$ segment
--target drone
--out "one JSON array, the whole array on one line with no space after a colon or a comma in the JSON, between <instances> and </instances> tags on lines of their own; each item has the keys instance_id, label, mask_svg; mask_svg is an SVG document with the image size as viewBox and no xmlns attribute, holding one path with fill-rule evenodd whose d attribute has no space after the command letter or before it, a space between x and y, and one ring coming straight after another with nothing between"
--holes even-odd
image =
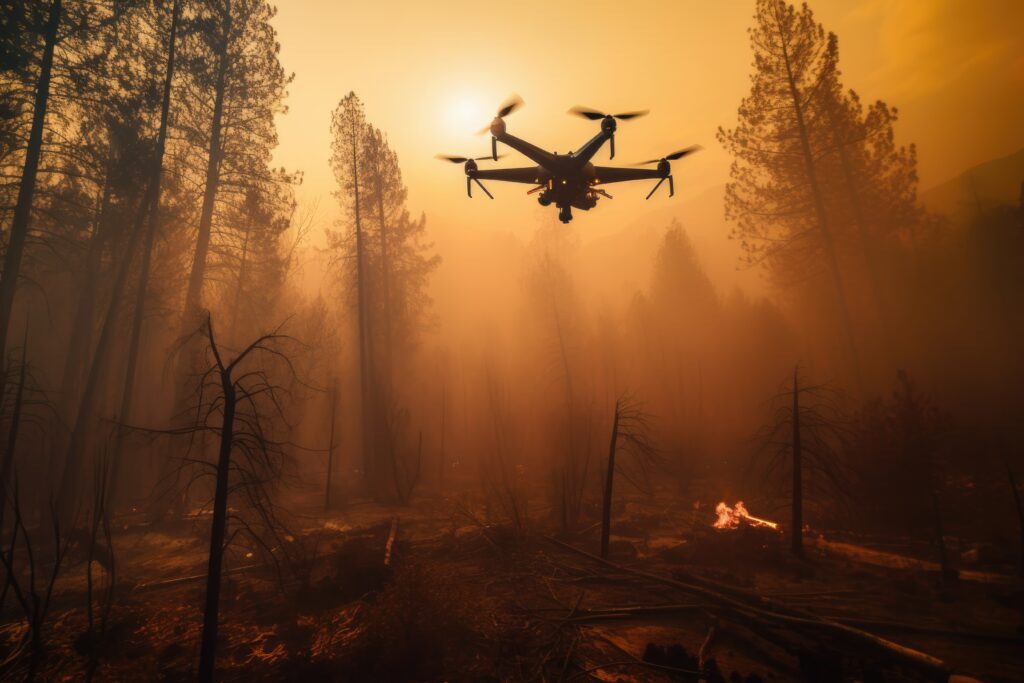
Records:
<instances>
[{"instance_id":1,"label":"drone","mask_svg":"<svg viewBox=\"0 0 1024 683\"><path fill-rule=\"evenodd\" d=\"M523 99L513 96L502 104L490 125L478 133L491 133L491 155L473 158L460 156L436 155L440 159L465 166L467 195L471 198L474 182L490 199L494 198L481 181L488 180L522 183L534 186L526 195L540 193L537 198L541 206L555 205L559 210L559 219L563 224L572 221L572 208L586 211L595 207L600 197L613 198L602 186L612 183L640 180L658 180L645 199L649 199L667 179L670 197L674 196L674 183L670 163L699 150L701 146L692 146L655 159L642 162L634 166L657 165L654 169L595 166L591 160L605 143L609 143L611 160L615 158L615 136L618 121L627 121L647 115L647 111L635 111L616 114L608 114L582 107L571 108L569 113L594 121L600 121L600 131L576 151L565 154L551 153L507 132L504 119L523 105ZM529 167L497 169L480 169L477 162L487 160L498 161L498 142L519 152L538 165Z\"/></svg>"}]
</instances>

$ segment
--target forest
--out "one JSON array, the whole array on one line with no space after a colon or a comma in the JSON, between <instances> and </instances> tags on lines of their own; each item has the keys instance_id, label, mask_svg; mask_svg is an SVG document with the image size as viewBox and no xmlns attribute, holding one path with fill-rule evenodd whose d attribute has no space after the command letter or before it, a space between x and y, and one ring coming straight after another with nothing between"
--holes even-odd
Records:
<instances>
[{"instance_id":1,"label":"forest","mask_svg":"<svg viewBox=\"0 0 1024 683\"><path fill-rule=\"evenodd\" d=\"M664 214L602 240L587 239L585 214L565 226L546 210L521 231L446 232L414 206L390 132L376 125L339 65L327 150L337 219L302 195L303 170L274 163L293 74L284 68L272 0L4 0L0 21L0 679L53 681L234 680L359 681L1018 681L1024 671L1024 149L930 193L919 188L918 153L892 102L863 100L841 70L842 40L805 4L772 0L749 2L749 82L713 141L732 163L717 210L740 257L730 267L760 275L755 293L715 281L694 238L705 226Z\"/></svg>"}]
</instances>

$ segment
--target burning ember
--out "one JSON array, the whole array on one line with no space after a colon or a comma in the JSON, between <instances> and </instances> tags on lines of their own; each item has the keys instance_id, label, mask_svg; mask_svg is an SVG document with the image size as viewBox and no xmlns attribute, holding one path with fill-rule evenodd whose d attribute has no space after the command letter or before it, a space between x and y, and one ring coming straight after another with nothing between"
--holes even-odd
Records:
<instances>
[{"instance_id":1,"label":"burning ember","mask_svg":"<svg viewBox=\"0 0 1024 683\"><path fill-rule=\"evenodd\" d=\"M734 507L730 507L723 501L716 506L717 519L712 526L718 529L737 529L743 524L755 527L764 527L772 529L778 529L778 523L755 517L749 514L742 501L738 501Z\"/></svg>"}]
</instances>

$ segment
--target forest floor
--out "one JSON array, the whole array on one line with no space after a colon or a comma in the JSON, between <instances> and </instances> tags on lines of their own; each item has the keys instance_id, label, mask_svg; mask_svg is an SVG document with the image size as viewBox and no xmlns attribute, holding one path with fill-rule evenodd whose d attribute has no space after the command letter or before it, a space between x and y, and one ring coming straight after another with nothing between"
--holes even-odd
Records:
<instances>
[{"instance_id":1,"label":"forest floor","mask_svg":"<svg viewBox=\"0 0 1024 683\"><path fill-rule=\"evenodd\" d=\"M585 554L599 552L597 527L558 540L537 526L517 534L508 525L487 523L484 507L459 497L419 499L404 508L352 502L336 512L296 517L289 540L308 559L282 575L242 553L229 555L223 591L217 666L219 680L384 681L674 681L720 681L909 681L942 679L903 665L878 649L851 644L815 630L766 627L680 585L702 585L757 594L772 602L850 625L943 660L948 670L993 683L1024 680L1024 583L997 571L980 571L957 582L944 581L926 560L853 542L808 538L806 559L794 560L780 536L761 530L716 531L709 528L712 515L655 498L629 500L615 514L609 565ZM118 559L114 601L101 644L95 648L86 637L85 562L70 557L44 631L46 653L39 665L39 680L86 681L93 651L96 681L193 681L198 659L207 546L204 518L154 528L127 517L119 522L113 540ZM9 597L0 629L0 677L18 681L27 674L28 646L19 646L27 628ZM397 529L389 563L385 566L387 538ZM107 577L94 563L98 594Z\"/></svg>"}]
</instances>

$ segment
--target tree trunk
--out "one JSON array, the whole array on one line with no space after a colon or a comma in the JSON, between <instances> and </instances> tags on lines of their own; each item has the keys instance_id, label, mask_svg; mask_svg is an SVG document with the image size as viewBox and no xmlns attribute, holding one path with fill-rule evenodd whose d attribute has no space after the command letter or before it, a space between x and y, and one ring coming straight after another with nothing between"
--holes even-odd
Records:
<instances>
[{"instance_id":1,"label":"tree trunk","mask_svg":"<svg viewBox=\"0 0 1024 683\"><path fill-rule=\"evenodd\" d=\"M112 190L109 180L109 169L113 162L113 150L108 159L108 176L105 180L95 227L90 241L83 275L79 287L79 293L62 376L60 395L60 413L68 424L73 424L76 416L72 414L75 405L75 397L82 381L85 362L88 357L94 331L93 327L96 304L96 294L103 250L107 237L107 229L106 222L110 205Z\"/></svg>"},{"instance_id":2,"label":"tree trunk","mask_svg":"<svg viewBox=\"0 0 1024 683\"><path fill-rule=\"evenodd\" d=\"M845 184L865 263L872 295L882 329L883 338L887 346L891 345L888 310L887 303L881 293L880 276L875 251L869 235L860 192L844 142L840 138L832 103L825 105L834 143L837 148Z\"/></svg>"},{"instance_id":3,"label":"tree trunk","mask_svg":"<svg viewBox=\"0 0 1024 683\"><path fill-rule=\"evenodd\" d=\"M58 501L60 515L66 522L77 501L77 486L81 474L87 434L96 408L96 399L112 343L121 302L138 242L141 237L148 208L159 205L163 158L166 140L171 92L174 70L177 29L180 18L180 0L176 0L173 5L161 113L154 164L145 199L140 206L114 282L109 303L77 412L60 486Z\"/></svg>"},{"instance_id":4,"label":"tree trunk","mask_svg":"<svg viewBox=\"0 0 1024 683\"><path fill-rule=\"evenodd\" d=\"M793 383L792 428L792 526L791 532L792 542L792 552L798 557L803 557L804 553L802 539L803 518L802 467L802 452L799 397L800 392L798 374L798 367L794 368Z\"/></svg>"},{"instance_id":5,"label":"tree trunk","mask_svg":"<svg viewBox=\"0 0 1024 683\"><path fill-rule=\"evenodd\" d=\"M8 435L7 446L4 452L2 465L0 465L0 532L3 528L3 522L6 506L10 475L13 468L22 409L27 365L27 348L28 330L26 325L19 378Z\"/></svg>"},{"instance_id":6,"label":"tree trunk","mask_svg":"<svg viewBox=\"0 0 1024 683\"><path fill-rule=\"evenodd\" d=\"M330 392L329 437L326 478L324 508L325 512L330 510L331 504L332 481L335 441L338 386L337 378L333 376Z\"/></svg>"},{"instance_id":7,"label":"tree trunk","mask_svg":"<svg viewBox=\"0 0 1024 683\"><path fill-rule=\"evenodd\" d=\"M617 402L615 408L609 451L603 499L601 537L601 559L607 559L609 548L611 511L612 504L613 484L615 469L615 458L618 436L619 414L619 403Z\"/></svg>"},{"instance_id":8,"label":"tree trunk","mask_svg":"<svg viewBox=\"0 0 1024 683\"><path fill-rule=\"evenodd\" d=\"M26 241L28 236L35 189L42 146L51 80L54 52L60 23L62 4L61 0L52 0L44 34L44 47L34 102L33 117L15 209L13 215L0 284L0 365L4 361L10 320Z\"/></svg>"},{"instance_id":9,"label":"tree trunk","mask_svg":"<svg viewBox=\"0 0 1024 683\"><path fill-rule=\"evenodd\" d=\"M152 194L152 202L148 210L148 227L146 231L137 286L135 308L132 323L120 409L116 418L123 424L131 424L134 392L143 323L145 316L145 308L153 247L159 216L160 192ZM112 451L107 498L111 505L116 505L124 441L124 430L118 426Z\"/></svg>"},{"instance_id":10,"label":"tree trunk","mask_svg":"<svg viewBox=\"0 0 1024 683\"><path fill-rule=\"evenodd\" d=\"M238 277L231 312L231 319L229 331L229 339L236 339L238 317L246 276L247 278L249 246L251 231L251 226L247 226L244 239L240 261Z\"/></svg>"},{"instance_id":11,"label":"tree trunk","mask_svg":"<svg viewBox=\"0 0 1024 683\"><path fill-rule=\"evenodd\" d=\"M389 256L387 240L387 225L383 193L383 181L380 168L380 150L378 150L378 162L376 183L379 225L379 244L381 252L381 292L384 329L383 367L385 396L390 396L392 377L392 323L390 301L391 266Z\"/></svg>"},{"instance_id":12,"label":"tree trunk","mask_svg":"<svg viewBox=\"0 0 1024 683\"><path fill-rule=\"evenodd\" d=\"M226 9L227 17L220 49L215 87L215 96L213 114L210 130L210 143L203 199L202 203L195 251L191 269L182 320L181 336L191 333L198 325L202 306L201 297L211 233L213 212L220 179L222 121L224 104L226 74L228 62L228 34L230 30L230 17L231 7L228 1Z\"/></svg>"},{"instance_id":13,"label":"tree trunk","mask_svg":"<svg viewBox=\"0 0 1024 683\"><path fill-rule=\"evenodd\" d=\"M860 380L860 366L846 294L835 245L833 240L823 197L819 184L802 105L784 35L782 42L788 87L793 104L795 120L800 141L801 151L808 183L813 199L819 232L822 239L837 300L846 343L856 377Z\"/></svg>"},{"instance_id":14,"label":"tree trunk","mask_svg":"<svg viewBox=\"0 0 1024 683\"><path fill-rule=\"evenodd\" d=\"M376 405L371 368L373 364L370 333L364 247L364 239L361 218L360 190L357 142L358 131L353 131L351 137L351 146L356 247L357 308L359 347L363 460L363 478L372 491L376 486L377 473L375 428L376 424Z\"/></svg>"},{"instance_id":15,"label":"tree trunk","mask_svg":"<svg viewBox=\"0 0 1024 683\"><path fill-rule=\"evenodd\" d=\"M221 382L224 395L223 416L217 471L209 554L205 603L198 680L202 683L211 683L213 679L217 640L219 603L224 545L226 534L228 487L230 470L230 460L233 438L233 424L236 407L236 394L229 370L221 369Z\"/></svg>"}]
</instances>

